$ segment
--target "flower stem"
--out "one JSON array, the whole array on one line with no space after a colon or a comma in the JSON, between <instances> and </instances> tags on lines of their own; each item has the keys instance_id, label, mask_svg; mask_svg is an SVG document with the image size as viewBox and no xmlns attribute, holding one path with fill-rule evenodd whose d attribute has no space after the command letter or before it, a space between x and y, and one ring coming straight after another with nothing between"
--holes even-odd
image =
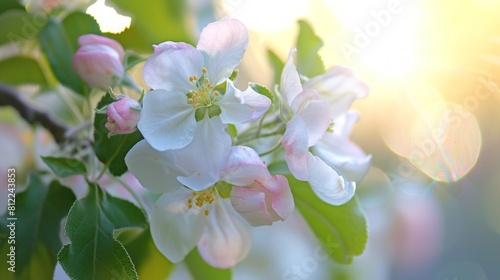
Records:
<instances>
[{"instance_id":1,"label":"flower stem","mask_svg":"<svg viewBox=\"0 0 500 280\"><path fill-rule=\"evenodd\" d=\"M117 182L125 188L133 197L141 209L142 208L146 213L146 208L141 199L129 185L119 178L114 176L111 176L111 178Z\"/></svg>"}]
</instances>

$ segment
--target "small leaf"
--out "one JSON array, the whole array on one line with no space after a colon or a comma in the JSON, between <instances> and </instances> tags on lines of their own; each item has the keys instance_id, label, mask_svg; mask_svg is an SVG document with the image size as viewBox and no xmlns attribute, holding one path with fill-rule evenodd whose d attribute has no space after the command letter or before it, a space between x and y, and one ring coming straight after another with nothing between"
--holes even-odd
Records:
<instances>
[{"instance_id":1,"label":"small leaf","mask_svg":"<svg viewBox=\"0 0 500 280\"><path fill-rule=\"evenodd\" d=\"M360 208L357 197L355 197L347 203L341 206L333 206L324 202L317 197L306 182L302 182L297 180L291 176L287 176L289 181L297 208L301 213L315 234L321 242L326 252L338 263L347 264L352 262L354 256L361 255L365 248L367 240L367 227L365 218Z\"/></svg>"},{"instance_id":2,"label":"small leaf","mask_svg":"<svg viewBox=\"0 0 500 280\"><path fill-rule=\"evenodd\" d=\"M318 53L319 49L323 46L323 42L319 36L315 34L314 30L312 28L307 22L303 20L299 20L299 33L296 44L297 48L297 69L299 73L308 77L313 77L325 73L325 67L321 58Z\"/></svg>"},{"instance_id":3,"label":"small leaf","mask_svg":"<svg viewBox=\"0 0 500 280\"><path fill-rule=\"evenodd\" d=\"M218 269L211 266L206 263L201 257L197 249L194 249L188 254L184 260L194 280L215 279L219 280L232 279L232 270L228 269L222 270L224 269Z\"/></svg>"},{"instance_id":4,"label":"small leaf","mask_svg":"<svg viewBox=\"0 0 500 280\"><path fill-rule=\"evenodd\" d=\"M114 236L115 231L122 229L143 228L147 227L147 221L143 212L130 202L109 196L96 184L89 183L89 192L86 197L75 202L69 212L65 228L65 235L70 239L71 243L64 246L58 254L58 259L66 273L73 279L134 279L138 278L133 262L123 246Z\"/></svg>"},{"instance_id":5,"label":"small leaf","mask_svg":"<svg viewBox=\"0 0 500 280\"><path fill-rule=\"evenodd\" d=\"M41 157L42 159L51 169L57 176L63 178L69 176L81 174L86 174L87 172L85 165L81 162L75 159L58 157Z\"/></svg>"},{"instance_id":6,"label":"small leaf","mask_svg":"<svg viewBox=\"0 0 500 280\"><path fill-rule=\"evenodd\" d=\"M38 62L30 58L21 56L15 56L2 61L0 61L0 81L11 85L32 84L47 85L47 82L43 72L38 63Z\"/></svg>"},{"instance_id":7,"label":"small leaf","mask_svg":"<svg viewBox=\"0 0 500 280\"><path fill-rule=\"evenodd\" d=\"M72 59L75 52L73 45L67 36L61 23L53 19L50 19L38 35L38 39L47 58L54 74L60 83L70 88L79 94L83 94L85 91L83 82L73 68L72 63Z\"/></svg>"},{"instance_id":8,"label":"small leaf","mask_svg":"<svg viewBox=\"0 0 500 280\"><path fill-rule=\"evenodd\" d=\"M40 29L44 26L47 21L47 17L34 17L25 11L17 9L13 9L4 12L0 14L0 26L3 28L0 28L0 45L20 41L35 39Z\"/></svg>"},{"instance_id":9,"label":"small leaf","mask_svg":"<svg viewBox=\"0 0 500 280\"><path fill-rule=\"evenodd\" d=\"M96 113L94 121L94 148L96 155L100 161L108 166L111 173L115 176L120 176L128 170L124 159L129 150L138 142L143 139L141 134L137 129L135 132L128 134L116 135L108 137L109 132L105 126L107 119L107 115ZM115 101L108 92L103 97L98 104L96 108L101 108Z\"/></svg>"},{"instance_id":10,"label":"small leaf","mask_svg":"<svg viewBox=\"0 0 500 280\"><path fill-rule=\"evenodd\" d=\"M239 71L236 69L234 69L229 78L231 81L235 81L237 79Z\"/></svg>"},{"instance_id":11,"label":"small leaf","mask_svg":"<svg viewBox=\"0 0 500 280\"><path fill-rule=\"evenodd\" d=\"M10 197L15 200L15 215L10 215L8 211L0 220L2 234L7 230L7 224L14 222L16 235L15 239L16 271L20 275L29 275L35 271L31 271L36 267L44 269L36 269L40 274L33 278L27 277L24 279L51 279L56 263L56 256L62 245L59 237L61 220L66 216L71 206L75 200L75 196L71 190L57 182L53 182L48 186L43 183L38 175L30 174L27 190ZM4 251L6 247L13 245L6 240L8 235L0 235L0 251ZM14 221L6 219L16 217L18 219ZM41 261L42 256L44 261Z\"/></svg>"},{"instance_id":12,"label":"small leaf","mask_svg":"<svg viewBox=\"0 0 500 280\"><path fill-rule=\"evenodd\" d=\"M274 78L273 80L275 85L279 85L280 84L281 74L283 70L284 66L284 62L280 59L276 53L269 49L267 51L268 58L272 67L274 71Z\"/></svg>"},{"instance_id":13,"label":"small leaf","mask_svg":"<svg viewBox=\"0 0 500 280\"><path fill-rule=\"evenodd\" d=\"M273 101L273 95L270 90L266 87L262 85L255 83L249 83L249 86L256 92L267 97L272 101Z\"/></svg>"},{"instance_id":14,"label":"small leaf","mask_svg":"<svg viewBox=\"0 0 500 280\"><path fill-rule=\"evenodd\" d=\"M146 230L142 231L142 233L127 243L123 243L135 266L138 274L139 279L166 279L174 269L175 265L168 260L157 248L152 238L149 228ZM121 240L121 236L117 239Z\"/></svg>"},{"instance_id":15,"label":"small leaf","mask_svg":"<svg viewBox=\"0 0 500 280\"><path fill-rule=\"evenodd\" d=\"M236 126L232 124L228 124L227 129L226 127L226 132L232 137L234 138L237 137L238 134Z\"/></svg>"},{"instance_id":16,"label":"small leaf","mask_svg":"<svg viewBox=\"0 0 500 280\"><path fill-rule=\"evenodd\" d=\"M79 36L86 34L93 34L102 35L98 24L93 17L85 13L81 12L75 12L65 17L62 23L65 33L71 45L73 50L75 51L79 48L78 41Z\"/></svg>"}]
</instances>

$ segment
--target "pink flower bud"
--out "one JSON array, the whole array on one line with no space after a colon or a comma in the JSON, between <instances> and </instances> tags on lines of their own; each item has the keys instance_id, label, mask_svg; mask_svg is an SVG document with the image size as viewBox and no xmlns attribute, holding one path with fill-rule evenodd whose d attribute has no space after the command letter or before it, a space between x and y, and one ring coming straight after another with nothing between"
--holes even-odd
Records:
<instances>
[{"instance_id":1,"label":"pink flower bud","mask_svg":"<svg viewBox=\"0 0 500 280\"><path fill-rule=\"evenodd\" d=\"M121 78L124 73L123 61L124 57L124 51L120 44L114 40L94 34L87 34L79 37L78 42L80 47L75 54L72 61L75 70L85 82L89 84L90 86L105 89L113 84L113 76Z\"/></svg>"},{"instance_id":2,"label":"pink flower bud","mask_svg":"<svg viewBox=\"0 0 500 280\"><path fill-rule=\"evenodd\" d=\"M110 131L110 135L121 134L127 134L135 131L139 120L141 107L140 103L134 99L126 97L123 97L117 101L112 103L108 105L107 109L107 113L108 121L104 126Z\"/></svg>"},{"instance_id":3,"label":"pink flower bud","mask_svg":"<svg viewBox=\"0 0 500 280\"><path fill-rule=\"evenodd\" d=\"M255 180L253 184L247 187L234 187L231 193L230 200L235 210L248 222L253 226L270 225L274 222L279 220L283 221L291 215L294 209L294 200L287 179L283 176L278 175L270 177L264 181Z\"/></svg>"}]
</instances>

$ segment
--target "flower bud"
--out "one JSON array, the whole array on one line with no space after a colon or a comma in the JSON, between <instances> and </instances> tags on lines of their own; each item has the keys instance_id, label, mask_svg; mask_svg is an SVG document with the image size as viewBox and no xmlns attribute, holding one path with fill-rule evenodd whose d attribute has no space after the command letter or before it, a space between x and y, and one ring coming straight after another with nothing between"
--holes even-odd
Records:
<instances>
[{"instance_id":1,"label":"flower bud","mask_svg":"<svg viewBox=\"0 0 500 280\"><path fill-rule=\"evenodd\" d=\"M87 34L79 37L78 42L80 47L75 54L72 61L75 70L85 82L89 84L90 86L105 89L113 85L113 76L120 78L124 75L124 70L123 62L124 56L124 51L120 44L114 40L94 34Z\"/></svg>"},{"instance_id":2,"label":"flower bud","mask_svg":"<svg viewBox=\"0 0 500 280\"><path fill-rule=\"evenodd\" d=\"M283 221L291 215L294 209L294 200L287 180L284 176L276 175L264 181L255 180L253 184L247 187L234 187L231 193L230 200L235 210L248 222L253 226L269 225L278 220Z\"/></svg>"},{"instance_id":3,"label":"flower bud","mask_svg":"<svg viewBox=\"0 0 500 280\"><path fill-rule=\"evenodd\" d=\"M139 120L141 107L140 103L134 99L128 97L124 97L108 105L107 110L107 115L108 121L104 126L110 131L110 135L122 134L126 134L131 133L135 131Z\"/></svg>"}]
</instances>

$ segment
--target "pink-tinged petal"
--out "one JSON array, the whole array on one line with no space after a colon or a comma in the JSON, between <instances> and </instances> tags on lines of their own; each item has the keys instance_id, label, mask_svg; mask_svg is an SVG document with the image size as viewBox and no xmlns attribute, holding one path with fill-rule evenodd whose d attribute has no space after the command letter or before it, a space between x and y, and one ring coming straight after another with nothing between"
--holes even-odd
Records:
<instances>
[{"instance_id":1,"label":"pink-tinged petal","mask_svg":"<svg viewBox=\"0 0 500 280\"><path fill-rule=\"evenodd\" d=\"M286 130L283 137L282 143L286 153L285 157L289 170L296 179L306 181L308 177L307 157L308 151L308 143L307 126L301 117L294 116L287 124Z\"/></svg>"},{"instance_id":2,"label":"pink-tinged petal","mask_svg":"<svg viewBox=\"0 0 500 280\"><path fill-rule=\"evenodd\" d=\"M190 45L185 43L181 43L165 42L155 47L155 52L146 62L143 69L143 76L146 83L153 89L162 89L180 92L187 94L191 90L197 89L189 79L191 76L201 77L204 60L202 55L197 49Z\"/></svg>"},{"instance_id":3,"label":"pink-tinged petal","mask_svg":"<svg viewBox=\"0 0 500 280\"><path fill-rule=\"evenodd\" d=\"M363 98L367 96L369 91L369 86L357 77L352 69L340 66L335 66L326 73L322 75L314 77L309 80L303 85L305 89L313 89L317 91L328 100L332 108L333 116L334 117L338 116L346 112L349 108L354 100L358 98Z\"/></svg>"},{"instance_id":4,"label":"pink-tinged petal","mask_svg":"<svg viewBox=\"0 0 500 280\"><path fill-rule=\"evenodd\" d=\"M123 62L124 56L124 50L122 46L116 41L112 39L106 37L93 34L84 34L86 35L82 35L78 38L78 42L79 46L92 45L104 45L108 46L113 49L118 53L120 61Z\"/></svg>"},{"instance_id":5,"label":"pink-tinged petal","mask_svg":"<svg viewBox=\"0 0 500 280\"><path fill-rule=\"evenodd\" d=\"M281 220L285 220L293 213L294 209L294 201L292 193L287 180L284 176L280 175L276 175L272 177L275 182L276 188L272 192L273 196L272 197L272 208L276 213L276 214L280 216Z\"/></svg>"},{"instance_id":6,"label":"pink-tinged petal","mask_svg":"<svg viewBox=\"0 0 500 280\"><path fill-rule=\"evenodd\" d=\"M225 132L226 125L222 124L219 117L214 117L210 118L206 117L196 124L196 130L193 141L183 149L175 151L176 159L174 163L188 175L178 177L179 181L193 190L198 191L208 188L220 180L220 173L222 169L227 161L231 148L231 137Z\"/></svg>"},{"instance_id":7,"label":"pink-tinged petal","mask_svg":"<svg viewBox=\"0 0 500 280\"><path fill-rule=\"evenodd\" d=\"M163 193L172 192L183 187L176 179L182 173L174 164L174 157L170 151L164 152L160 152L154 149L148 144L146 140L141 140L128 152L125 158L125 162L129 170L138 180L142 186L155 193Z\"/></svg>"},{"instance_id":8,"label":"pink-tinged petal","mask_svg":"<svg viewBox=\"0 0 500 280\"><path fill-rule=\"evenodd\" d=\"M303 90L297 70L293 61L293 56L297 49L291 49L289 55L288 59L285 64L281 77L280 86L280 92L284 95L285 101L289 106L297 95Z\"/></svg>"},{"instance_id":9,"label":"pink-tinged petal","mask_svg":"<svg viewBox=\"0 0 500 280\"><path fill-rule=\"evenodd\" d=\"M263 114L270 107L271 101L269 98L254 91L249 87L243 92L234 87L233 81L228 80L226 92L220 101L216 104L219 105L222 111L220 116L223 123L242 124L260 118Z\"/></svg>"},{"instance_id":10,"label":"pink-tinged petal","mask_svg":"<svg viewBox=\"0 0 500 280\"><path fill-rule=\"evenodd\" d=\"M314 149L314 153L322 159L326 163L331 166L334 166L340 169L344 174L348 180L359 182L369 171L371 160L371 155L365 154L361 148L347 138L331 133L327 133L323 139L317 143Z\"/></svg>"},{"instance_id":11,"label":"pink-tinged petal","mask_svg":"<svg viewBox=\"0 0 500 280\"><path fill-rule=\"evenodd\" d=\"M139 120L141 107L140 103L136 100L128 97L124 97L108 105L106 113L108 121L104 126L113 134L127 134L135 131Z\"/></svg>"},{"instance_id":12,"label":"pink-tinged petal","mask_svg":"<svg viewBox=\"0 0 500 280\"><path fill-rule=\"evenodd\" d=\"M196 127L195 111L192 105L188 104L186 95L179 92L169 92L165 90L153 90L145 94L143 101L143 107L138 125L138 127L144 137L153 148L162 151L182 148L189 144L193 139L195 133Z\"/></svg>"},{"instance_id":13,"label":"pink-tinged petal","mask_svg":"<svg viewBox=\"0 0 500 280\"><path fill-rule=\"evenodd\" d=\"M202 52L205 59L205 66L208 71L207 76L212 84L216 85L221 83L230 76L233 70L239 65L248 45L248 33L246 28L239 20L225 18L221 20L207 25L201 32L199 41L197 45L197 49Z\"/></svg>"},{"instance_id":14,"label":"pink-tinged petal","mask_svg":"<svg viewBox=\"0 0 500 280\"><path fill-rule=\"evenodd\" d=\"M245 258L251 248L252 240L250 229L248 225L243 221L231 206L228 199L223 200L219 199L214 204L213 209L208 216L207 226L198 244L198 249L201 256L207 263L214 267L224 269L232 268L239 262Z\"/></svg>"},{"instance_id":15,"label":"pink-tinged petal","mask_svg":"<svg viewBox=\"0 0 500 280\"><path fill-rule=\"evenodd\" d=\"M221 180L237 186L246 186L251 184L256 180L265 180L271 176L267 168L255 150L248 147L242 146L233 146L231 149L227 163L221 173Z\"/></svg>"},{"instance_id":16,"label":"pink-tinged petal","mask_svg":"<svg viewBox=\"0 0 500 280\"><path fill-rule=\"evenodd\" d=\"M124 73L124 69L118 53L113 49L106 45L101 45L94 44L90 45L85 45L79 48L72 59L72 64L74 69L85 82L91 86L104 89L112 85L114 76L121 78Z\"/></svg>"},{"instance_id":17,"label":"pink-tinged petal","mask_svg":"<svg viewBox=\"0 0 500 280\"><path fill-rule=\"evenodd\" d=\"M308 147L314 146L324 135L331 122L331 113L329 104L324 100L319 99L316 92L311 90L307 90L302 92L296 97L292 103L293 107L297 108L296 115L302 118L306 125L308 137Z\"/></svg>"},{"instance_id":18,"label":"pink-tinged petal","mask_svg":"<svg viewBox=\"0 0 500 280\"><path fill-rule=\"evenodd\" d=\"M232 205L237 212L251 225L255 227L265 225L271 225L274 221L269 212L266 200L266 194L253 188L247 187L234 187L231 192L230 200Z\"/></svg>"},{"instance_id":19,"label":"pink-tinged petal","mask_svg":"<svg viewBox=\"0 0 500 280\"><path fill-rule=\"evenodd\" d=\"M253 226L271 225L274 221L283 221L291 215L294 209L294 204L293 197L286 178L280 175L270 177L266 180L262 181L257 181L247 187L233 187L230 198L234 209L248 222Z\"/></svg>"},{"instance_id":20,"label":"pink-tinged petal","mask_svg":"<svg viewBox=\"0 0 500 280\"><path fill-rule=\"evenodd\" d=\"M195 246L200 239L206 226L206 217L201 213L192 209L188 209L188 201L192 196L191 191L181 187L177 192L162 195L155 204L151 219L151 233L156 246L160 252L164 255L171 261L175 263L182 261L185 257Z\"/></svg>"},{"instance_id":21,"label":"pink-tinged petal","mask_svg":"<svg viewBox=\"0 0 500 280\"><path fill-rule=\"evenodd\" d=\"M355 192L355 182L347 182L334 170L320 159L320 158L309 153L307 160L307 163L309 167L309 176L308 180L312 189L321 200L333 205L341 205L349 201L353 196Z\"/></svg>"}]
</instances>

